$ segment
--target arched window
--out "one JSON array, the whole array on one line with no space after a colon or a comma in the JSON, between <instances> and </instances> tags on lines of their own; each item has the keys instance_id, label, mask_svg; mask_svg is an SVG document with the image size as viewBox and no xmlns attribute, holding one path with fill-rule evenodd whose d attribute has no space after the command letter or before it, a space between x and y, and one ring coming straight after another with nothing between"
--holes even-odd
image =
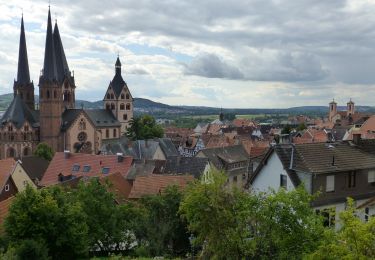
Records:
<instances>
[{"instance_id":1,"label":"arched window","mask_svg":"<svg viewBox=\"0 0 375 260\"><path fill-rule=\"evenodd\" d=\"M110 95L112 100L113 98L114 100L114 94L113 93Z\"/></svg>"},{"instance_id":2,"label":"arched window","mask_svg":"<svg viewBox=\"0 0 375 260\"><path fill-rule=\"evenodd\" d=\"M26 141L27 139L27 135L28 134L24 133L21 135L23 136L23 140Z\"/></svg>"},{"instance_id":3,"label":"arched window","mask_svg":"<svg viewBox=\"0 0 375 260\"><path fill-rule=\"evenodd\" d=\"M123 116L123 120L127 120L128 118L127 114L124 114Z\"/></svg>"},{"instance_id":4,"label":"arched window","mask_svg":"<svg viewBox=\"0 0 375 260\"><path fill-rule=\"evenodd\" d=\"M109 138L109 129L106 129L106 138Z\"/></svg>"},{"instance_id":5,"label":"arched window","mask_svg":"<svg viewBox=\"0 0 375 260\"><path fill-rule=\"evenodd\" d=\"M46 93L47 99L51 98L50 97L50 93L48 89Z\"/></svg>"},{"instance_id":6,"label":"arched window","mask_svg":"<svg viewBox=\"0 0 375 260\"><path fill-rule=\"evenodd\" d=\"M114 103L111 103L111 110L115 110L115 106Z\"/></svg>"},{"instance_id":7,"label":"arched window","mask_svg":"<svg viewBox=\"0 0 375 260\"><path fill-rule=\"evenodd\" d=\"M126 104L126 110L130 110L130 104L128 104L130 103Z\"/></svg>"},{"instance_id":8,"label":"arched window","mask_svg":"<svg viewBox=\"0 0 375 260\"><path fill-rule=\"evenodd\" d=\"M10 147L9 147L7 151L7 157L10 158L14 158L16 155L14 148Z\"/></svg>"},{"instance_id":9,"label":"arched window","mask_svg":"<svg viewBox=\"0 0 375 260\"><path fill-rule=\"evenodd\" d=\"M27 156L31 155L31 151L29 147L25 147L23 151L23 156Z\"/></svg>"},{"instance_id":10,"label":"arched window","mask_svg":"<svg viewBox=\"0 0 375 260\"><path fill-rule=\"evenodd\" d=\"M107 93L107 99L110 99L110 95L111 94Z\"/></svg>"},{"instance_id":11,"label":"arched window","mask_svg":"<svg viewBox=\"0 0 375 260\"><path fill-rule=\"evenodd\" d=\"M124 110L125 108L125 107L124 103L121 103L120 106L120 110Z\"/></svg>"},{"instance_id":12,"label":"arched window","mask_svg":"<svg viewBox=\"0 0 375 260\"><path fill-rule=\"evenodd\" d=\"M56 100L57 96L57 91L55 89L54 93L54 97Z\"/></svg>"},{"instance_id":13,"label":"arched window","mask_svg":"<svg viewBox=\"0 0 375 260\"><path fill-rule=\"evenodd\" d=\"M128 98L129 100L130 96L127 92L126 97L127 100Z\"/></svg>"},{"instance_id":14,"label":"arched window","mask_svg":"<svg viewBox=\"0 0 375 260\"><path fill-rule=\"evenodd\" d=\"M113 137L116 138L117 137L117 133L116 129L113 129Z\"/></svg>"},{"instance_id":15,"label":"arched window","mask_svg":"<svg viewBox=\"0 0 375 260\"><path fill-rule=\"evenodd\" d=\"M79 130L86 130L86 124L84 119L81 119L79 125Z\"/></svg>"},{"instance_id":16,"label":"arched window","mask_svg":"<svg viewBox=\"0 0 375 260\"><path fill-rule=\"evenodd\" d=\"M106 109L109 110L110 110L110 104L108 102L106 105Z\"/></svg>"},{"instance_id":17,"label":"arched window","mask_svg":"<svg viewBox=\"0 0 375 260\"><path fill-rule=\"evenodd\" d=\"M125 96L122 92L121 97L122 100L123 98L124 100Z\"/></svg>"}]
</instances>

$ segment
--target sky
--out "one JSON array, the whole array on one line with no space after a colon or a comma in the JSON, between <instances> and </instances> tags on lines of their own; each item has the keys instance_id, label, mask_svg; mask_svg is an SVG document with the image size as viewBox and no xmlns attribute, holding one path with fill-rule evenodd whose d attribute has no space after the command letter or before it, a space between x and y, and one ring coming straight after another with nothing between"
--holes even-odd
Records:
<instances>
[{"instance_id":1,"label":"sky","mask_svg":"<svg viewBox=\"0 0 375 260\"><path fill-rule=\"evenodd\" d=\"M280 108L309 105L327 105L333 98L342 106L351 98L358 105L375 105L375 0L250 0L246 1L210 0L201 1L165 0L106 0L60 0L51 2L52 19L57 21L70 68L75 71L76 98L93 101L101 100L114 74L114 64L118 54L121 60L123 76L133 96L173 105L192 105L231 108ZM23 11L31 77L38 93L37 83L43 64L48 8L48 1L0 0L0 94L12 92L13 81L17 73L18 50L21 16Z\"/></svg>"}]
</instances>

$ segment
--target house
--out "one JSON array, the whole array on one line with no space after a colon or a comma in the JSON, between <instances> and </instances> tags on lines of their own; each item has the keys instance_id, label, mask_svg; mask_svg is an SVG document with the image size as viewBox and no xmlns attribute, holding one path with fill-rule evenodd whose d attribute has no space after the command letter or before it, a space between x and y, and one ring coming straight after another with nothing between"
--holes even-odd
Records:
<instances>
[{"instance_id":1,"label":"house","mask_svg":"<svg viewBox=\"0 0 375 260\"><path fill-rule=\"evenodd\" d=\"M313 202L312 205L315 209L330 215L329 221L334 221L340 212L345 209L345 205L347 197L351 197L355 200L357 205L361 205L371 198L375 196L375 155L367 151L374 151L375 146L364 142L360 143L346 142L338 142L334 143L319 143L280 145L271 148L249 180L248 188L255 192L266 191L270 188L277 190L282 187L288 190L293 190L299 185L303 185L308 193L312 194L321 193ZM375 213L375 207L369 207L365 209L370 215Z\"/></svg>"},{"instance_id":2,"label":"house","mask_svg":"<svg viewBox=\"0 0 375 260\"><path fill-rule=\"evenodd\" d=\"M329 131L325 129L314 129L310 128L303 131L303 132L293 138L293 143L307 143L322 142L326 142L330 140L330 131Z\"/></svg>"},{"instance_id":3,"label":"house","mask_svg":"<svg viewBox=\"0 0 375 260\"><path fill-rule=\"evenodd\" d=\"M199 151L205 148L205 145L201 136L195 135L191 135L193 136L189 136L184 143L179 146L178 151L181 156L186 157L192 157L196 155Z\"/></svg>"},{"instance_id":4,"label":"house","mask_svg":"<svg viewBox=\"0 0 375 260\"><path fill-rule=\"evenodd\" d=\"M348 129L343 138L343 140L353 140L353 135L357 134L361 134L361 139L375 139L375 115L374 115L370 117L362 118L363 119L357 121L350 129Z\"/></svg>"},{"instance_id":5,"label":"house","mask_svg":"<svg viewBox=\"0 0 375 260\"><path fill-rule=\"evenodd\" d=\"M26 185L30 185L36 189L36 186L23 168L20 161L16 161L12 158L8 158L6 159L0 160L0 201L5 200L13 196L19 192L22 192L26 187Z\"/></svg>"},{"instance_id":6,"label":"house","mask_svg":"<svg viewBox=\"0 0 375 260\"><path fill-rule=\"evenodd\" d=\"M128 156L123 156L122 154L114 155L98 155L74 153L70 153L69 151L63 152L56 152L47 169L40 183L41 186L49 186L54 185L79 177L87 178L100 176L118 172L123 176L127 176L132 164L133 158Z\"/></svg>"},{"instance_id":7,"label":"house","mask_svg":"<svg viewBox=\"0 0 375 260\"><path fill-rule=\"evenodd\" d=\"M225 171L228 177L228 184L236 186L242 188L247 182L249 175L251 171L251 166L250 159L246 151L242 145L235 145L233 146L221 147L205 149L200 151L195 157L208 158L211 168L221 171Z\"/></svg>"},{"instance_id":8,"label":"house","mask_svg":"<svg viewBox=\"0 0 375 260\"><path fill-rule=\"evenodd\" d=\"M209 162L208 158L194 157L180 157L175 160L168 160L165 165L164 169L163 174L168 174L183 175L188 174L194 176L194 178L198 178L199 179L202 175L203 174L209 170Z\"/></svg>"},{"instance_id":9,"label":"house","mask_svg":"<svg viewBox=\"0 0 375 260\"><path fill-rule=\"evenodd\" d=\"M23 157L21 163L22 161L22 166L28 175L34 183L34 184L38 186L42 178L48 167L50 162L42 158L35 156L30 156L26 157Z\"/></svg>"},{"instance_id":10,"label":"house","mask_svg":"<svg viewBox=\"0 0 375 260\"><path fill-rule=\"evenodd\" d=\"M208 123L198 123L196 127L194 129L194 133L198 134L202 134L206 133L209 125Z\"/></svg>"}]
</instances>

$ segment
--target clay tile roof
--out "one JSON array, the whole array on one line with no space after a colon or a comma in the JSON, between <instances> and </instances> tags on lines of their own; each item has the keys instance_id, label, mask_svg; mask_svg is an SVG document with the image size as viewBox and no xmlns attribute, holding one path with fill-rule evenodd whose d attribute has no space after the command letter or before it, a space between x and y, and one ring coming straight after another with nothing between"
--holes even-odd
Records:
<instances>
[{"instance_id":1,"label":"clay tile roof","mask_svg":"<svg viewBox=\"0 0 375 260\"><path fill-rule=\"evenodd\" d=\"M4 159L0 160L0 191L3 188L10 176L16 164L16 161L12 158L6 158L8 159Z\"/></svg>"},{"instance_id":2,"label":"clay tile roof","mask_svg":"<svg viewBox=\"0 0 375 260\"><path fill-rule=\"evenodd\" d=\"M131 182L127 180L123 177L121 173L117 172L117 173L110 174L107 176L102 176L102 178L100 178L100 182L104 183L108 182L109 186L108 191L114 194L115 199L118 204L122 204L125 203L131 191L132 187L132 186Z\"/></svg>"},{"instance_id":3,"label":"clay tile roof","mask_svg":"<svg viewBox=\"0 0 375 260\"><path fill-rule=\"evenodd\" d=\"M10 206L12 202L15 197L13 196L12 196L0 202L0 234L3 230L3 225L4 221L8 214Z\"/></svg>"},{"instance_id":4,"label":"clay tile roof","mask_svg":"<svg viewBox=\"0 0 375 260\"><path fill-rule=\"evenodd\" d=\"M122 161L118 162L117 155L95 155L89 154L71 153L66 159L64 152L57 152L50 163L40 183L43 186L47 186L54 185L59 183L58 176L61 174L65 176L69 176L71 175L76 177L81 176L91 177L100 176L104 174L109 174L117 172L120 172L123 176L127 175L131 166L133 159L132 157L123 157ZM75 166L79 169L73 170L73 166ZM108 171L105 173L103 173L103 168Z\"/></svg>"},{"instance_id":5,"label":"clay tile roof","mask_svg":"<svg viewBox=\"0 0 375 260\"><path fill-rule=\"evenodd\" d=\"M189 175L162 175L152 174L152 175L141 177L136 178L133 184L133 186L128 198L131 199L137 199L142 197L146 195L154 195L159 194L165 190L169 186L173 185L177 185L181 189L185 188L186 185L193 180L193 176Z\"/></svg>"}]
</instances>

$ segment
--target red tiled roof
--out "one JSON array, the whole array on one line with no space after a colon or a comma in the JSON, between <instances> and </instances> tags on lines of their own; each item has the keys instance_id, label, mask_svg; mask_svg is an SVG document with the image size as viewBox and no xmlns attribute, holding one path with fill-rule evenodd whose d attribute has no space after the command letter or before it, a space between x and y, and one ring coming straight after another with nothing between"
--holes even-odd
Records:
<instances>
[{"instance_id":1,"label":"red tiled roof","mask_svg":"<svg viewBox=\"0 0 375 260\"><path fill-rule=\"evenodd\" d=\"M16 161L12 158L6 158L8 159L4 159L0 160L0 192L4 186L9 178L10 175L16 164Z\"/></svg>"},{"instance_id":2,"label":"red tiled roof","mask_svg":"<svg viewBox=\"0 0 375 260\"><path fill-rule=\"evenodd\" d=\"M158 194L164 191L168 186L175 185L182 189L190 182L194 179L192 175L161 175L151 174L153 175L137 177L134 182L133 186L128 198L131 199L137 199L142 197L146 195L153 195Z\"/></svg>"},{"instance_id":3,"label":"red tiled roof","mask_svg":"<svg viewBox=\"0 0 375 260\"><path fill-rule=\"evenodd\" d=\"M115 200L116 198L117 203L121 204L125 203L130 193L132 188L132 184L131 181L126 180L119 172L115 173L114 173L107 176L103 176L100 180L101 183L104 183L108 181L109 186L108 191L114 194Z\"/></svg>"},{"instance_id":4,"label":"red tiled roof","mask_svg":"<svg viewBox=\"0 0 375 260\"><path fill-rule=\"evenodd\" d=\"M58 178L59 174L66 176L68 175L92 177L97 176L102 176L102 168L109 168L107 175L108 174L119 172L123 176L127 175L131 166L133 159L132 157L123 157L122 162L118 162L117 155L98 155L75 153L71 153L68 158L65 158L64 152L57 152L53 158L42 179L40 183L43 186L48 186L53 185L59 183ZM83 169L86 165L91 167L89 172L83 172ZM80 166L78 171L72 171L74 165L78 165Z\"/></svg>"},{"instance_id":5,"label":"red tiled roof","mask_svg":"<svg viewBox=\"0 0 375 260\"><path fill-rule=\"evenodd\" d=\"M7 199L0 202L0 232L4 231L3 230L3 225L4 221L8 214L10 206L12 202L15 197L14 196L7 198Z\"/></svg>"}]
</instances>

